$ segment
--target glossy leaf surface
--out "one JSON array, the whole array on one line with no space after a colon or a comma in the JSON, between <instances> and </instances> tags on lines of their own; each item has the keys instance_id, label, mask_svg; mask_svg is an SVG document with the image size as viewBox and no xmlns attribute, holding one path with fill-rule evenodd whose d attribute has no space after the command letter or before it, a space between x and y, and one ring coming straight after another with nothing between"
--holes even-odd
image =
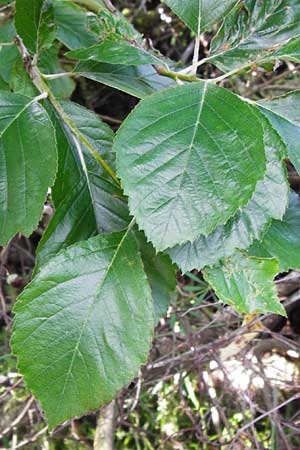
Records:
<instances>
[{"instance_id":1,"label":"glossy leaf surface","mask_svg":"<svg viewBox=\"0 0 300 450\"><path fill-rule=\"evenodd\" d=\"M16 0L16 6L15 23L16 29L28 50L34 53L44 46L51 44L55 38L56 34L56 28L54 22L52 4L51 0Z\"/></svg>"},{"instance_id":2,"label":"glossy leaf surface","mask_svg":"<svg viewBox=\"0 0 300 450\"><path fill-rule=\"evenodd\" d=\"M0 96L0 231L0 245L5 245L18 231L28 236L36 226L42 214L44 203L48 189L54 182L57 166L56 144L54 130L48 116L42 106L31 99L21 95L1 91Z\"/></svg>"},{"instance_id":3,"label":"glossy leaf surface","mask_svg":"<svg viewBox=\"0 0 300 450\"><path fill-rule=\"evenodd\" d=\"M288 150L288 155L291 161L300 174L300 112L299 106L300 98L300 91L294 91L285 95L273 99L260 102L261 111L262 111L277 131L286 145Z\"/></svg>"},{"instance_id":4,"label":"glossy leaf surface","mask_svg":"<svg viewBox=\"0 0 300 450\"><path fill-rule=\"evenodd\" d=\"M141 48L135 46L125 40L108 39L91 47L84 49L74 50L67 53L67 56L74 59L83 60L90 60L112 64L136 65L151 64L160 64L161 60Z\"/></svg>"},{"instance_id":5,"label":"glossy leaf surface","mask_svg":"<svg viewBox=\"0 0 300 450\"><path fill-rule=\"evenodd\" d=\"M117 133L114 147L117 157L118 174L121 179L125 194L129 197L130 213L135 216L139 227L144 230L148 239L153 242L158 251L186 242L195 240L202 234L207 235L213 231L218 224L225 223L236 211L239 207L247 203L252 194L259 179L263 178L265 171L265 158L262 126L252 108L227 90L204 83L193 83L163 91L147 98L130 114Z\"/></svg>"},{"instance_id":6,"label":"glossy leaf surface","mask_svg":"<svg viewBox=\"0 0 300 450\"><path fill-rule=\"evenodd\" d=\"M100 63L92 61L85 61L76 65L74 72L82 76L93 80L112 87L138 98L143 98L150 94L165 88L177 85L174 81L168 78L158 75L154 68L150 65L134 66L119 65Z\"/></svg>"},{"instance_id":7,"label":"glossy leaf surface","mask_svg":"<svg viewBox=\"0 0 300 450\"><path fill-rule=\"evenodd\" d=\"M145 276L141 260L135 240L126 233L115 233L110 235L102 235L77 244L62 252L45 264L19 298L15 310L15 321L12 342L13 351L18 357L18 366L24 376L26 384L39 399L45 411L51 428L67 419L83 414L112 399L123 385L129 382L136 373L140 365L146 361L151 341L153 329L153 308L150 289Z\"/></svg>"},{"instance_id":8,"label":"glossy leaf surface","mask_svg":"<svg viewBox=\"0 0 300 450\"><path fill-rule=\"evenodd\" d=\"M230 10L237 0L225 0L221 1L217 0L191 0L187 1L177 0L166 0L167 5L176 13L188 27L198 35L207 29L211 28L213 24L223 19L225 14Z\"/></svg>"},{"instance_id":9,"label":"glossy leaf surface","mask_svg":"<svg viewBox=\"0 0 300 450\"><path fill-rule=\"evenodd\" d=\"M214 267L205 269L204 273L204 277L213 288L221 301L227 304L233 305L240 313L246 313L250 314L271 312L286 316L285 311L278 298L273 279L279 271L278 263L276 259L263 259L248 257L237 252L233 257Z\"/></svg>"},{"instance_id":10,"label":"glossy leaf surface","mask_svg":"<svg viewBox=\"0 0 300 450\"><path fill-rule=\"evenodd\" d=\"M290 196L290 201L288 209L282 221L274 220L266 233L262 242L256 241L249 251L253 255L271 257L275 257L279 260L280 270L285 273L291 269L300 269L300 200L298 195L293 192Z\"/></svg>"},{"instance_id":11,"label":"glossy leaf surface","mask_svg":"<svg viewBox=\"0 0 300 450\"><path fill-rule=\"evenodd\" d=\"M254 239L260 239L273 218L282 219L288 204L288 196L289 188L286 177L286 171L282 160L285 153L286 149L278 135L268 124L266 120L264 122L265 144L267 160L267 167L265 176L262 180L258 182L254 193L247 205L243 207L224 225L220 225L207 237L201 236L194 242L175 247L168 252L175 263L176 262L183 272L189 271L195 269L201 270L205 266L210 266L216 264L220 259L231 256L238 249L246 249L250 246Z\"/></svg>"},{"instance_id":12,"label":"glossy leaf surface","mask_svg":"<svg viewBox=\"0 0 300 450\"><path fill-rule=\"evenodd\" d=\"M54 115L52 120L55 124L58 143L58 152L59 158L57 179L53 188L52 193L55 209L55 213L48 226L38 247L38 264L41 265L63 248L67 247L79 241L84 240L98 233L117 231L125 228L129 221L127 203L121 191L84 146L77 141L70 133L63 129L62 125ZM114 157L112 153L112 143L114 135L111 129L105 124L92 112L74 103L65 101L61 103L65 111L94 148L104 159L112 165L114 164Z\"/></svg>"},{"instance_id":13,"label":"glossy leaf surface","mask_svg":"<svg viewBox=\"0 0 300 450\"><path fill-rule=\"evenodd\" d=\"M212 42L211 49L211 61L224 72L244 67L250 66L253 64L278 58L290 60L287 46L283 55L280 57L278 52L276 57L272 52L280 51L281 46L285 46L289 39L294 38L300 34L300 5L298 0L270 0L266 1L256 0L244 0L239 2L225 20L219 32Z\"/></svg>"},{"instance_id":14,"label":"glossy leaf surface","mask_svg":"<svg viewBox=\"0 0 300 450\"><path fill-rule=\"evenodd\" d=\"M92 31L89 26L89 17L87 11L86 11L68 0L54 0L53 7L54 5L54 20L57 27L58 39L67 47L72 50L83 47L89 47L98 41L97 34Z\"/></svg>"}]
</instances>

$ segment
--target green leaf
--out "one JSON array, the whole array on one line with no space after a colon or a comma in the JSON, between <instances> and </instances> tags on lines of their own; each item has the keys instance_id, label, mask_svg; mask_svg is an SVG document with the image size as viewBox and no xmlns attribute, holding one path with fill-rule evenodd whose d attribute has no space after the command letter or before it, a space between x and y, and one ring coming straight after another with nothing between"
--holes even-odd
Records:
<instances>
[{"instance_id":1,"label":"green leaf","mask_svg":"<svg viewBox=\"0 0 300 450\"><path fill-rule=\"evenodd\" d=\"M60 46L54 45L51 47L43 51L40 56L39 63L39 69L45 74L55 74L65 72L65 70L62 70L59 59L59 52ZM47 80L47 83L55 96L59 98L70 98L76 86L76 82L69 77L62 77L57 79L51 80Z\"/></svg>"},{"instance_id":2,"label":"green leaf","mask_svg":"<svg viewBox=\"0 0 300 450\"><path fill-rule=\"evenodd\" d=\"M274 220L265 235L262 242L256 241L249 251L252 256L275 257L279 260L280 270L282 272L286 272L291 269L300 269L300 200L298 195L292 192L290 195L290 202L286 213L282 221Z\"/></svg>"},{"instance_id":3,"label":"green leaf","mask_svg":"<svg viewBox=\"0 0 300 450\"><path fill-rule=\"evenodd\" d=\"M20 56L20 58L18 58L13 67L11 72L9 85L12 91L29 97L33 97L38 96L39 92L33 83L29 75L25 69Z\"/></svg>"},{"instance_id":4,"label":"green leaf","mask_svg":"<svg viewBox=\"0 0 300 450\"><path fill-rule=\"evenodd\" d=\"M220 224L224 223L242 206L249 201L258 180L263 178L266 169L262 126L253 108L235 95L224 89L208 83L197 82L162 91L143 100L124 122L117 134L114 146L117 157L117 168L125 193L129 198L130 213L135 216L139 226L158 250L163 250L210 233Z\"/></svg>"},{"instance_id":5,"label":"green leaf","mask_svg":"<svg viewBox=\"0 0 300 450\"><path fill-rule=\"evenodd\" d=\"M210 60L214 64L221 70L225 72L276 59L283 59L292 60L287 52L288 46L284 53L280 57L280 50L281 46L285 46L290 39L300 35L300 5L298 0L270 0L266 1L256 0L243 0L237 4L226 18L220 30L212 42Z\"/></svg>"},{"instance_id":6,"label":"green leaf","mask_svg":"<svg viewBox=\"0 0 300 450\"><path fill-rule=\"evenodd\" d=\"M127 202L123 195L121 190L90 154L88 150L73 137L62 125L52 112L52 120L55 125L57 137L59 158L57 179L52 190L52 196L55 208L55 212L43 236L38 248L37 262L38 266L42 265L59 251L75 243L88 238L98 233L117 231L124 229L129 223ZM61 104L68 116L83 134L94 148L110 165L114 165L114 156L112 152L112 143L114 134L110 128L105 124L92 112L72 102L63 101Z\"/></svg>"},{"instance_id":7,"label":"green leaf","mask_svg":"<svg viewBox=\"0 0 300 450\"><path fill-rule=\"evenodd\" d=\"M11 46L0 46L0 76L6 83L10 83L11 74L14 67L18 60L22 66L22 61L18 50L15 45ZM5 43L9 43L13 41L15 34L16 36L16 31L14 27L13 21L8 21L5 23L0 25L0 42Z\"/></svg>"},{"instance_id":8,"label":"green leaf","mask_svg":"<svg viewBox=\"0 0 300 450\"><path fill-rule=\"evenodd\" d=\"M221 301L234 306L238 312L251 314L271 312L286 316L285 310L278 299L273 279L279 271L278 263L276 259L261 259L249 257L237 252L233 257L214 267L205 269L203 274L205 279L212 287Z\"/></svg>"},{"instance_id":9,"label":"green leaf","mask_svg":"<svg viewBox=\"0 0 300 450\"><path fill-rule=\"evenodd\" d=\"M49 0L16 0L16 5L15 24L17 32L22 39L26 47L30 52L35 53L39 51L42 47L51 45L56 36L56 28L53 21L53 13L52 2Z\"/></svg>"},{"instance_id":10,"label":"green leaf","mask_svg":"<svg viewBox=\"0 0 300 450\"><path fill-rule=\"evenodd\" d=\"M56 144L54 130L48 116L42 107L35 101L22 95L5 92L0 92L0 178L1 182L0 211L0 245L5 245L18 231L28 236L35 228L42 214L44 202L47 194L48 187L54 183L57 165Z\"/></svg>"},{"instance_id":11,"label":"green leaf","mask_svg":"<svg viewBox=\"0 0 300 450\"><path fill-rule=\"evenodd\" d=\"M175 81L163 76L158 75L154 68L150 65L134 66L119 65L100 63L93 61L85 61L76 65L74 69L74 73L117 89L127 93L138 98L143 98L150 94L165 88L176 85Z\"/></svg>"},{"instance_id":12,"label":"green leaf","mask_svg":"<svg viewBox=\"0 0 300 450\"><path fill-rule=\"evenodd\" d=\"M151 243L147 242L144 233L136 231L136 234L145 270L151 289L154 306L155 322L157 322L160 318L165 316L168 310L173 293L174 294L176 287L176 270L175 266L171 261L168 255L160 253L157 254Z\"/></svg>"},{"instance_id":13,"label":"green leaf","mask_svg":"<svg viewBox=\"0 0 300 450\"><path fill-rule=\"evenodd\" d=\"M97 42L97 35L89 29L88 13L83 9L68 0L54 0L53 7L54 5L54 19L57 26L58 39L67 47L71 50L83 47L88 47Z\"/></svg>"},{"instance_id":14,"label":"green leaf","mask_svg":"<svg viewBox=\"0 0 300 450\"><path fill-rule=\"evenodd\" d=\"M207 29L211 29L212 25L224 18L224 17L237 1L238 0L191 0L187 1L177 0L166 0L166 4L179 16L188 27L198 35Z\"/></svg>"},{"instance_id":15,"label":"green leaf","mask_svg":"<svg viewBox=\"0 0 300 450\"><path fill-rule=\"evenodd\" d=\"M300 91L291 92L283 96L278 97L271 100L261 101L259 104L261 110L268 119L279 134L286 145L288 150L288 155L299 174L300 172L300 148L299 144L300 140L300 113L299 111Z\"/></svg>"},{"instance_id":16,"label":"green leaf","mask_svg":"<svg viewBox=\"0 0 300 450\"><path fill-rule=\"evenodd\" d=\"M288 198L289 188L286 176L285 164L282 160L286 149L278 135L268 124L265 118L264 125L265 144L267 161L267 167L265 176L262 180L258 182L254 193L247 205L243 207L224 225L220 225L207 237L201 236L194 242L178 246L168 251L173 261L176 262L183 272L189 271L195 269L201 270L205 266L215 265L221 259L233 255L237 249L246 249L250 246L254 239L260 239L273 218L282 219L288 204Z\"/></svg>"},{"instance_id":17,"label":"green leaf","mask_svg":"<svg viewBox=\"0 0 300 450\"><path fill-rule=\"evenodd\" d=\"M67 57L80 60L90 60L112 64L136 65L151 64L161 64L161 60L148 52L142 48L137 47L125 40L107 38L101 43L85 49L74 50L66 54Z\"/></svg>"},{"instance_id":18,"label":"green leaf","mask_svg":"<svg viewBox=\"0 0 300 450\"><path fill-rule=\"evenodd\" d=\"M15 309L15 318L12 342L13 353L18 357L18 367L24 377L26 385L41 402L51 428L66 420L86 413L111 400L123 386L134 377L140 365L146 361L151 341L154 323L153 316L153 306L150 289L146 279L135 239L127 232L98 236L77 244L60 253L44 265L18 299Z\"/></svg>"}]
</instances>

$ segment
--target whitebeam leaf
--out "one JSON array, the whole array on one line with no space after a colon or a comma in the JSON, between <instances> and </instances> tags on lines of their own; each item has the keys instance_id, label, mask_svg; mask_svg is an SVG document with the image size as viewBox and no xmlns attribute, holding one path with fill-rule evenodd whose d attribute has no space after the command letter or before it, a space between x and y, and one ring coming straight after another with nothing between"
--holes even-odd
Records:
<instances>
[{"instance_id":1,"label":"whitebeam leaf","mask_svg":"<svg viewBox=\"0 0 300 450\"><path fill-rule=\"evenodd\" d=\"M57 166L57 156L55 134L54 129L46 112L36 101L22 95L5 92L0 92L0 244L5 245L17 232L21 232L27 236L31 234L41 217L48 188L54 184Z\"/></svg>"},{"instance_id":2,"label":"whitebeam leaf","mask_svg":"<svg viewBox=\"0 0 300 450\"><path fill-rule=\"evenodd\" d=\"M252 195L258 180L262 179L266 170L265 160L263 128L252 107L235 95L224 89L205 82L197 82L162 91L143 100L124 122L117 134L114 146L117 158L117 168L125 193L129 198L130 213L135 216L140 228L144 230L148 239L153 242L158 251L189 241L197 239L201 234L208 235L220 224L224 223L236 212L239 207L245 205Z\"/></svg>"},{"instance_id":3,"label":"whitebeam leaf","mask_svg":"<svg viewBox=\"0 0 300 450\"><path fill-rule=\"evenodd\" d=\"M175 247L168 252L175 263L176 262L183 272L189 271L193 269L201 270L205 266L215 265L220 259L231 256L238 249L246 249L250 246L254 239L260 239L271 221L271 219L282 219L288 204L288 198L289 188L286 176L285 164L283 158L286 152L286 148L280 138L276 131L271 128L266 119L261 118L264 126L267 167L265 176L262 180L258 182L254 193L247 205L239 209L235 216L230 219L225 225L220 225L207 237L201 236L194 242Z\"/></svg>"},{"instance_id":4,"label":"whitebeam leaf","mask_svg":"<svg viewBox=\"0 0 300 450\"><path fill-rule=\"evenodd\" d=\"M204 277L213 288L221 301L227 304L233 305L238 312L251 314L271 312L286 316L285 310L279 300L273 280L280 270L276 259L266 259L249 257L237 252L234 256L211 268L207 268L203 273Z\"/></svg>"},{"instance_id":5,"label":"whitebeam leaf","mask_svg":"<svg viewBox=\"0 0 300 450\"><path fill-rule=\"evenodd\" d=\"M18 366L24 377L26 384L41 402L51 428L66 420L83 414L112 399L120 389L134 377L140 365L146 361L154 326L151 292L145 275L135 239L127 232L120 232L107 235L98 236L77 244L60 253L43 266L19 298L15 308L15 319L12 341L13 353L18 356Z\"/></svg>"}]
</instances>

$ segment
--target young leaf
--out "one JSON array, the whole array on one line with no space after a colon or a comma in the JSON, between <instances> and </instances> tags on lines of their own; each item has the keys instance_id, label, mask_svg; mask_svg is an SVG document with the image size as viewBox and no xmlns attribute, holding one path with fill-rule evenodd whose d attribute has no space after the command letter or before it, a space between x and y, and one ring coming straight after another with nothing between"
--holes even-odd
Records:
<instances>
[{"instance_id":1,"label":"young leaf","mask_svg":"<svg viewBox=\"0 0 300 450\"><path fill-rule=\"evenodd\" d=\"M16 62L19 62L22 67L22 61L18 50L16 46L0 46L0 76L6 83L10 84L11 80L11 75L12 71L15 66ZM8 21L5 23L0 25L0 43L8 43L12 42L16 34L13 21Z\"/></svg>"},{"instance_id":2,"label":"young leaf","mask_svg":"<svg viewBox=\"0 0 300 450\"><path fill-rule=\"evenodd\" d=\"M41 105L30 98L17 94L0 92L0 177L1 183L0 194L0 244L5 245L18 231L28 236L34 230L41 216L48 188L54 183L57 163L56 144L54 130L48 116Z\"/></svg>"},{"instance_id":3,"label":"young leaf","mask_svg":"<svg viewBox=\"0 0 300 450\"><path fill-rule=\"evenodd\" d=\"M87 12L68 0L54 0L53 7L54 5L54 19L57 27L58 39L67 47L71 50L84 47L88 47L96 43L98 39L97 34L91 31L88 26L88 17Z\"/></svg>"},{"instance_id":4,"label":"young leaf","mask_svg":"<svg viewBox=\"0 0 300 450\"><path fill-rule=\"evenodd\" d=\"M123 195L121 190L89 153L85 146L81 144L65 130L52 111L52 120L55 125L58 144L58 152L59 158L57 179L52 190L52 196L55 208L55 212L47 228L39 245L37 259L38 266L42 265L59 251L75 243L88 238L98 233L118 231L123 229L128 225L129 221L127 202ZM61 103L68 117L72 120L94 148L110 165L114 165L114 156L112 152L112 143L114 135L111 129L105 124L92 112L74 103L65 101Z\"/></svg>"},{"instance_id":5,"label":"young leaf","mask_svg":"<svg viewBox=\"0 0 300 450\"><path fill-rule=\"evenodd\" d=\"M135 234L137 238L147 278L151 288L152 295L154 306L154 310L155 322L157 322L160 318L165 316L169 307L171 298L175 291L176 287L176 270L175 266L171 261L168 255L161 253L156 253L151 243L147 242L144 233L137 231Z\"/></svg>"},{"instance_id":6,"label":"young leaf","mask_svg":"<svg viewBox=\"0 0 300 450\"><path fill-rule=\"evenodd\" d=\"M112 399L120 389L134 377L140 365L146 361L153 332L153 306L150 289L145 276L141 260L135 240L129 232L98 236L77 244L60 253L43 266L19 298L15 307L15 320L12 341L13 352L18 358L18 366L23 375L27 386L41 402L51 428L68 419L87 413Z\"/></svg>"},{"instance_id":7,"label":"young leaf","mask_svg":"<svg viewBox=\"0 0 300 450\"><path fill-rule=\"evenodd\" d=\"M90 60L112 64L127 65L162 64L161 60L142 48L137 47L125 40L107 38L102 42L91 47L84 49L74 50L66 54L67 57L80 60Z\"/></svg>"},{"instance_id":8,"label":"young leaf","mask_svg":"<svg viewBox=\"0 0 300 450\"><path fill-rule=\"evenodd\" d=\"M286 145L288 150L288 155L299 174L300 172L300 148L299 144L300 140L300 114L299 110L300 90L298 90L273 99L260 102L260 109L268 119L279 134Z\"/></svg>"},{"instance_id":9,"label":"young leaf","mask_svg":"<svg viewBox=\"0 0 300 450\"><path fill-rule=\"evenodd\" d=\"M252 107L230 92L209 83L193 83L162 91L143 100L129 116L118 131L114 146L117 157L117 166L124 190L129 199L130 213L134 215L140 228L144 230L148 239L153 242L157 250L163 250L210 233L220 224L224 223L242 206L249 200L259 179L263 178L266 169L262 126Z\"/></svg>"},{"instance_id":10,"label":"young leaf","mask_svg":"<svg viewBox=\"0 0 300 450\"><path fill-rule=\"evenodd\" d=\"M249 257L237 252L234 256L214 267L205 269L203 273L205 279L212 287L221 301L227 304L233 305L238 312L251 314L271 312L286 316L285 310L278 299L273 279L279 271L278 263L276 259L261 259Z\"/></svg>"},{"instance_id":11,"label":"young leaf","mask_svg":"<svg viewBox=\"0 0 300 450\"><path fill-rule=\"evenodd\" d=\"M35 53L43 47L51 45L56 36L56 29L54 24L52 4L51 0L16 0L15 26L18 33L22 39L26 47L31 53Z\"/></svg>"},{"instance_id":12,"label":"young leaf","mask_svg":"<svg viewBox=\"0 0 300 450\"><path fill-rule=\"evenodd\" d=\"M289 188L286 176L285 164L282 160L286 150L284 145L276 132L268 124L267 120L262 118L261 118L264 125L264 137L267 161L267 167L265 176L262 180L258 182L254 193L247 205L243 207L224 225L220 225L207 237L201 236L194 242L175 247L168 251L173 261L176 262L183 272L195 269L201 270L205 266L210 266L216 264L219 260L232 255L238 249L246 249L250 246L254 239L260 239L268 226L271 219L282 219L288 204L288 198Z\"/></svg>"},{"instance_id":13,"label":"young leaf","mask_svg":"<svg viewBox=\"0 0 300 450\"><path fill-rule=\"evenodd\" d=\"M238 0L225 0L221 1L217 0L192 0L188 1L176 0L166 0L167 5L175 12L192 31L198 35L207 29L211 29L212 25L224 18L224 17L237 1Z\"/></svg>"},{"instance_id":14,"label":"young leaf","mask_svg":"<svg viewBox=\"0 0 300 450\"><path fill-rule=\"evenodd\" d=\"M285 272L291 269L300 269L300 200L298 195L294 193L291 193L289 206L285 215L282 221L274 220L265 235L262 242L256 241L249 251L252 256L275 257L279 260L280 271Z\"/></svg>"},{"instance_id":15,"label":"young leaf","mask_svg":"<svg viewBox=\"0 0 300 450\"><path fill-rule=\"evenodd\" d=\"M101 63L93 61L83 61L75 66L74 73L112 87L129 94L138 98L144 98L148 95L165 88L177 85L174 80L159 75L151 65L134 66L118 65Z\"/></svg>"},{"instance_id":16,"label":"young leaf","mask_svg":"<svg viewBox=\"0 0 300 450\"><path fill-rule=\"evenodd\" d=\"M292 38L300 34L300 5L298 0L269 0L266 2L259 0L243 0L237 4L226 18L219 32L212 42L210 60L214 64L221 70L225 72L276 59L290 60L287 48L282 56L276 52Z\"/></svg>"}]
</instances>

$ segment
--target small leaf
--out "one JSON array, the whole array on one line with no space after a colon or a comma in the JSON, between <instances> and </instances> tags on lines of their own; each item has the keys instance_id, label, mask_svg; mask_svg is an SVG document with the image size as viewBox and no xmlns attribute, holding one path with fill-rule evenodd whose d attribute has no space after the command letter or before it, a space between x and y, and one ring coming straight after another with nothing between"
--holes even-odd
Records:
<instances>
[{"instance_id":1,"label":"small leaf","mask_svg":"<svg viewBox=\"0 0 300 450\"><path fill-rule=\"evenodd\" d=\"M277 295L273 279L279 271L278 263L276 259L261 259L249 257L237 252L233 257L214 267L205 269L203 274L205 279L212 287L221 301L234 306L238 312L251 314L256 313L264 313L271 312L286 316L285 310L281 304Z\"/></svg>"},{"instance_id":2,"label":"small leaf","mask_svg":"<svg viewBox=\"0 0 300 450\"><path fill-rule=\"evenodd\" d=\"M197 82L162 91L143 100L124 122L117 134L114 146L117 157L117 168L125 193L129 198L130 213L135 216L139 226L158 250L163 250L210 233L220 224L224 223L242 206L249 200L259 179L263 178L266 169L262 126L252 107L225 89L203 82Z\"/></svg>"},{"instance_id":3,"label":"small leaf","mask_svg":"<svg viewBox=\"0 0 300 450\"><path fill-rule=\"evenodd\" d=\"M98 233L117 231L125 229L129 222L127 202L123 195L121 190L94 159L83 145L79 144L71 134L63 130L63 126L52 112L51 116L56 129L59 159L57 179L52 190L52 196L55 207L55 212L48 226L38 247L37 264L41 266L59 251L79 241L84 240ZM114 165L114 156L112 152L112 143L114 134L110 128L105 124L92 112L72 102L64 101L60 103L69 117L88 140L94 148L110 165Z\"/></svg>"},{"instance_id":4,"label":"small leaf","mask_svg":"<svg viewBox=\"0 0 300 450\"><path fill-rule=\"evenodd\" d=\"M151 293L143 269L141 260L135 240L129 233L122 233L98 236L77 244L60 253L43 266L19 298L15 307L15 318L12 342L13 353L18 356L18 367L23 375L27 386L41 402L51 428L66 420L86 413L111 400L123 386L134 377L140 365L146 361L151 341L154 326Z\"/></svg>"},{"instance_id":5,"label":"small leaf","mask_svg":"<svg viewBox=\"0 0 300 450\"><path fill-rule=\"evenodd\" d=\"M288 155L299 174L300 172L300 148L299 144L300 140L300 114L299 110L300 90L298 91L294 91L282 96L269 100L259 102L260 109L268 119L279 134L286 145L288 150Z\"/></svg>"},{"instance_id":6,"label":"small leaf","mask_svg":"<svg viewBox=\"0 0 300 450\"><path fill-rule=\"evenodd\" d=\"M31 53L35 53L44 46L46 47L52 43L56 35L56 29L53 20L53 12L51 0L16 0L15 26L18 33L22 39L26 47Z\"/></svg>"},{"instance_id":7,"label":"small leaf","mask_svg":"<svg viewBox=\"0 0 300 450\"><path fill-rule=\"evenodd\" d=\"M264 136L267 161L267 167L265 176L262 180L258 182L254 193L247 205L243 207L224 225L220 225L207 237L201 236L194 242L174 247L168 251L173 261L176 262L183 272L189 271L193 269L201 270L205 266L215 265L219 260L232 255L238 249L246 249L250 246L254 239L260 239L273 218L282 219L288 204L288 198L289 188L286 176L285 164L282 160L286 149L278 135L268 124L267 120L260 117L264 126Z\"/></svg>"},{"instance_id":8,"label":"small leaf","mask_svg":"<svg viewBox=\"0 0 300 450\"><path fill-rule=\"evenodd\" d=\"M88 47L97 42L97 35L89 29L88 14L86 11L68 0L54 0L54 19L57 26L58 39L67 47L71 50L84 47Z\"/></svg>"},{"instance_id":9,"label":"small leaf","mask_svg":"<svg viewBox=\"0 0 300 450\"><path fill-rule=\"evenodd\" d=\"M29 98L21 95L1 91L0 96L0 178L1 182L0 211L0 245L5 245L18 231L28 236L35 228L42 214L44 203L47 193L48 187L54 183L57 165L56 144L54 130L48 116L40 104Z\"/></svg>"},{"instance_id":10,"label":"small leaf","mask_svg":"<svg viewBox=\"0 0 300 450\"><path fill-rule=\"evenodd\" d=\"M145 270L149 284L150 284L154 306L155 322L157 322L160 318L165 316L169 307L171 298L175 291L176 287L176 270L175 266L171 261L168 255L161 253L156 253L151 243L147 242L144 233L140 232L136 232L135 234L137 238Z\"/></svg>"},{"instance_id":11,"label":"small leaf","mask_svg":"<svg viewBox=\"0 0 300 450\"><path fill-rule=\"evenodd\" d=\"M85 61L76 65L74 69L74 73L109 86L139 98L144 98L148 95L165 88L172 86L176 86L176 82L163 76L158 75L154 68L150 65L134 66L119 65L100 63L92 61Z\"/></svg>"},{"instance_id":12,"label":"small leaf","mask_svg":"<svg viewBox=\"0 0 300 450\"><path fill-rule=\"evenodd\" d=\"M191 0L187 1L177 0L166 0L167 5L175 12L192 31L198 35L206 30L211 28L213 24L219 21L223 18L237 1L238 0Z\"/></svg>"},{"instance_id":13,"label":"small leaf","mask_svg":"<svg viewBox=\"0 0 300 450\"><path fill-rule=\"evenodd\" d=\"M256 256L276 257L279 261L280 271L285 272L291 269L300 269L300 200L298 195L293 192L290 195L290 202L286 213L282 221L274 220L265 235L262 242L256 241L253 246L249 250L249 254Z\"/></svg>"},{"instance_id":14,"label":"small leaf","mask_svg":"<svg viewBox=\"0 0 300 450\"><path fill-rule=\"evenodd\" d=\"M0 76L8 85L11 81L11 74L17 62L22 66L23 66L22 60L19 53L18 49L15 45L11 46L0 46ZM8 21L0 25L0 42L4 43L8 43L12 42L16 34L13 21Z\"/></svg>"},{"instance_id":15,"label":"small leaf","mask_svg":"<svg viewBox=\"0 0 300 450\"><path fill-rule=\"evenodd\" d=\"M149 64L161 64L161 60L143 49L135 46L125 40L107 38L101 43L85 49L74 50L66 54L67 57L80 60L90 60L112 64L138 65Z\"/></svg>"},{"instance_id":16,"label":"small leaf","mask_svg":"<svg viewBox=\"0 0 300 450\"><path fill-rule=\"evenodd\" d=\"M211 44L210 57L211 62L216 65L219 69L225 72L277 59L293 60L293 56L289 57L287 44L290 39L300 35L300 5L298 0L268 0L267 2L259 0L242 0L236 5L226 18L221 28ZM285 50L280 57L280 48L285 45Z\"/></svg>"}]
</instances>

